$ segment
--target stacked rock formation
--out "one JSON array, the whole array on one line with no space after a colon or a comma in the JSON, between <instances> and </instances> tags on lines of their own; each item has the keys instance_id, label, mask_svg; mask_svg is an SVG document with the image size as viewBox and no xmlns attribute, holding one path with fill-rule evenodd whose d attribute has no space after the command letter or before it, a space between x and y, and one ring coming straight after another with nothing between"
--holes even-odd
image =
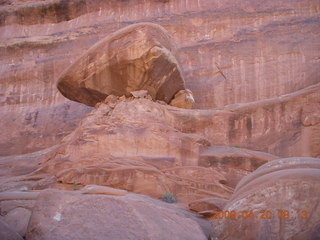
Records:
<instances>
[{"instance_id":1,"label":"stacked rock formation","mask_svg":"<svg viewBox=\"0 0 320 240\"><path fill-rule=\"evenodd\" d=\"M177 46L180 65L184 75L185 83L192 92L196 101L194 107L198 109L209 109L222 108L227 105L254 102L258 105L264 100L275 99L275 108L270 106L259 109L259 119L265 119L262 136L251 143L244 137L229 144L267 152L284 157L293 156L308 156L319 157L319 123L301 125L296 117L290 117L291 108L280 103L281 96L305 89L319 82L319 1L275 0L258 1L254 0L225 1L215 0L186 0L164 1L153 0L117 1L92 1L86 0L64 1L53 0L35 1L6 0L0 2L0 98L1 126L5 126L0 133L0 155L5 156L29 153L41 150L59 143L63 137L72 132L77 126L79 122L91 109L84 105L70 101L59 94L56 85L57 78L93 45L118 30L134 23L149 22L161 25L169 32ZM280 119L293 123L295 130L281 130L274 125ZM234 128L233 121L228 120L224 130ZM310 102L312 112L316 113L315 104ZM248 135L242 131L241 136Z\"/></svg>"},{"instance_id":2,"label":"stacked rock formation","mask_svg":"<svg viewBox=\"0 0 320 240\"><path fill-rule=\"evenodd\" d=\"M320 157L320 97L318 36L320 3L315 0L300 2L295 0L237 1L200 0L154 1L57 1L30 1L8 0L0 2L0 47L1 119L3 128L0 134L0 239L197 239L320 239L319 198L319 159L309 157ZM279 158L290 156L310 156L303 158ZM171 205L158 200L177 202Z\"/></svg>"},{"instance_id":3,"label":"stacked rock formation","mask_svg":"<svg viewBox=\"0 0 320 240\"><path fill-rule=\"evenodd\" d=\"M165 29L155 24L145 23L141 24L131 25L116 32L107 37L96 44L78 60L73 64L63 73L58 82L58 88L63 95L69 99L83 103L92 106L105 99L108 95L125 96L129 96L132 91L146 90L153 99L161 100L169 103L175 94L180 90L185 89L185 86L180 66L175 56L177 50L173 40Z\"/></svg>"}]
</instances>

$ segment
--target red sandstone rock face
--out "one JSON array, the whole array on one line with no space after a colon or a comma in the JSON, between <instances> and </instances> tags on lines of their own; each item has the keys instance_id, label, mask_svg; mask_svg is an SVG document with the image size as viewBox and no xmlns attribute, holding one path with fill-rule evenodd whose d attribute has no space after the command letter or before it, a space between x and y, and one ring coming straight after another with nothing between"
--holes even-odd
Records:
<instances>
[{"instance_id":1,"label":"red sandstone rock face","mask_svg":"<svg viewBox=\"0 0 320 240\"><path fill-rule=\"evenodd\" d=\"M319 203L320 195L319 191L320 187L320 165L319 159L307 158L287 158L272 161L262 166L241 180L236 189L231 199L222 210L227 211L235 211L239 218L235 219L213 219L213 228L219 239L318 239L320 236L319 232L320 226L320 208ZM253 217L249 216L252 211Z\"/></svg>"},{"instance_id":2,"label":"red sandstone rock face","mask_svg":"<svg viewBox=\"0 0 320 240\"><path fill-rule=\"evenodd\" d=\"M224 185L226 178L214 168L198 167L198 160L199 152L211 144L206 139L198 135L176 129L174 125L174 115L168 111L167 106L145 99L134 99L118 100L118 98L109 96L106 103L102 103L86 117L72 134L65 138L63 142L58 148L54 149L43 157L41 167L35 174L44 173L54 174L59 182L66 184L78 183L82 185L93 184L104 185L144 194L158 198L165 192L172 192L177 195L180 201L188 201L202 197L215 196L226 198L230 196L232 189ZM178 111L189 111L182 109Z\"/></svg>"},{"instance_id":3,"label":"red sandstone rock face","mask_svg":"<svg viewBox=\"0 0 320 240\"><path fill-rule=\"evenodd\" d=\"M51 150L42 157L40 168L27 178L37 177L41 174L53 174L59 183L84 185L93 184L104 185L144 194L158 198L165 192L173 192L181 202L188 202L206 197L216 197L228 199L239 180L266 162L278 158L273 155L240 148L211 146L210 141L196 132L202 132L205 125L200 122L209 118L197 118L202 112L176 108L143 98L138 99L109 96L103 103L97 104L96 108L83 120L75 131L64 139L61 145ZM186 122L193 124L200 123L199 127L192 130ZM216 117L227 117L229 112ZM33 185L32 189L37 189L37 185ZM212 137L208 131L207 138Z\"/></svg>"},{"instance_id":4,"label":"red sandstone rock face","mask_svg":"<svg viewBox=\"0 0 320 240\"><path fill-rule=\"evenodd\" d=\"M55 82L61 73L73 63L94 44L120 28L139 22L150 22L160 24L172 35L178 46L182 69L185 75L186 86L193 92L196 103L194 108L210 109L236 103L242 103L274 98L297 91L319 82L319 53L318 49L319 29L319 2L315 0L302 1L294 0L265 1L245 0L235 2L214 0L136 1L14 1L7 0L0 5L0 73L1 125L6 127L0 132L0 155L12 155L36 151L55 144L74 129L88 110L85 106L69 102L59 94L55 86ZM281 147L273 143L268 147L269 142L263 146L264 150L283 156L305 155L314 156L304 149L299 148L300 143L287 150L282 140ZM318 135L318 126L313 126L303 131L303 138L316 139ZM261 118L268 119L270 125L274 120L272 109L261 110ZM312 151L320 152L315 143ZM298 133L286 137L299 137Z\"/></svg>"},{"instance_id":5,"label":"red sandstone rock face","mask_svg":"<svg viewBox=\"0 0 320 240\"><path fill-rule=\"evenodd\" d=\"M112 196L96 194L92 195L84 195L77 192L71 192L51 190L47 190L42 192L37 200L28 228L27 239L39 240L54 239L64 239L68 240L75 239L117 239L121 240L130 239L188 239L193 240L195 239L204 240L208 238L197 222L197 218L191 214L164 203L140 195L132 194L125 196Z\"/></svg>"},{"instance_id":6,"label":"red sandstone rock face","mask_svg":"<svg viewBox=\"0 0 320 240\"><path fill-rule=\"evenodd\" d=\"M46 239L48 230L54 225L57 240L69 232L91 238L99 235L78 228L93 217L91 210L111 210L112 219L98 211L90 222L105 222L103 227L96 225L91 228L113 239L150 236L173 239L170 231L162 232L168 227L176 229L177 238L208 239L199 229L197 224L175 211L160 211L152 200L139 196L137 206L130 192L142 193L159 199L164 192L173 192L181 205L189 202L189 208L205 216L213 216L212 209L257 211L266 210L277 212L279 208L292 211L296 217L289 219L253 219L221 220L214 223L214 235L222 239L262 239L266 238L295 239L319 239L319 159L303 158L290 158L267 162L280 156L307 156L320 157L320 130L319 111L320 95L319 70L319 2L315 0L222 1L218 0L134 1L28 1L9 0L0 2L0 107L2 128L0 132L0 209L0 239L15 236L18 240L25 233L29 212L33 212L26 239ZM178 46L178 51L172 55L179 58L186 85L194 94L196 110L177 109L162 102L154 102L143 92L132 93L136 100L110 96L94 109L67 100L56 90L56 83L60 75L100 40L120 29L139 22L157 23L166 29ZM177 100L170 103L174 106L191 106L184 95L177 94ZM56 208L63 209L68 225L56 220L61 218L56 213ZM137 228L129 232L127 226L135 226L139 218L149 228ZM49 187L58 189L81 190L73 193L55 190L41 191ZM301 220L297 211L313 212ZM91 67L83 63L80 70L74 67L72 74ZM35 200L39 194L30 190L42 192L33 210ZM127 213L134 210L137 215ZM111 227L107 233L105 226Z\"/></svg>"},{"instance_id":7,"label":"red sandstone rock face","mask_svg":"<svg viewBox=\"0 0 320 240\"><path fill-rule=\"evenodd\" d=\"M194 104L195 102L191 91L187 89L185 90L181 90L177 93L176 93L174 97L170 103L171 106L188 109L193 109Z\"/></svg>"},{"instance_id":8,"label":"red sandstone rock face","mask_svg":"<svg viewBox=\"0 0 320 240\"><path fill-rule=\"evenodd\" d=\"M207 211L209 210L210 212L215 211L222 211L227 202L227 200L219 198L205 198L195 201L189 203L189 209L193 211L200 212Z\"/></svg>"},{"instance_id":9,"label":"red sandstone rock face","mask_svg":"<svg viewBox=\"0 0 320 240\"><path fill-rule=\"evenodd\" d=\"M165 29L155 24L145 23L143 24L135 24L119 30L97 43L85 54L65 71L59 79L57 87L64 96L72 100L80 102L90 106L95 106L95 104L105 99L108 95L125 96L129 97L133 91L146 90L154 100L161 100L169 103L175 94L179 91L185 89L184 81L180 67L175 55L177 50L173 40Z\"/></svg>"}]
</instances>

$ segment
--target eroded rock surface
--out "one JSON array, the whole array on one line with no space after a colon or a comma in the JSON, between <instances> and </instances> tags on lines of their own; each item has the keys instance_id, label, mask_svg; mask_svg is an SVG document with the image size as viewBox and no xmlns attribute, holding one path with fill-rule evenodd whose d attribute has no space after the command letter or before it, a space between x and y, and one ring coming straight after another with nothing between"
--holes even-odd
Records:
<instances>
[{"instance_id":1,"label":"eroded rock surface","mask_svg":"<svg viewBox=\"0 0 320 240\"><path fill-rule=\"evenodd\" d=\"M228 202L226 199L216 198L202 198L204 199L197 200L189 203L189 209L193 211L200 212L206 211L210 210L211 212L214 211L222 211L224 207L227 203Z\"/></svg>"},{"instance_id":2,"label":"eroded rock surface","mask_svg":"<svg viewBox=\"0 0 320 240\"><path fill-rule=\"evenodd\" d=\"M90 1L86 0L66 1L52 0L34 1L0 0L0 110L1 114L0 149L0 239L19 239L24 235L29 213L35 208L28 233L29 238L46 239L53 226L56 239L63 239L68 235L91 238L91 230L110 235L111 239L143 237L158 238L208 239L208 234L199 233L197 223L191 222L175 210L169 213L161 203L139 196L137 205L133 205L133 192L142 193L158 199L164 192L172 192L178 199L176 206L186 206L206 217L214 216L212 210L231 210L252 212L271 211L274 217L261 219L214 220L214 231L221 239L319 239L319 159L303 158L282 159L268 162L278 157L299 156L320 157L320 136L319 105L320 101L319 64L319 1L273 0L258 1L254 0L226 1L215 0L135 1ZM97 108L89 113L93 108L65 99L56 88L56 79L64 79L58 85L65 96ZM69 192L53 190L42 191L36 205L37 192L50 187L80 191ZM278 209L288 211L291 217L278 219ZM174 228L179 232L164 231L167 227ZM190 108L194 107L202 110L187 110L175 107ZM184 81L193 94L185 90ZM109 217L100 213L112 211ZM85 231L88 218L90 231ZM140 22L152 22L152 24L136 24ZM156 103L152 99L164 100ZM134 98L126 99L131 93Z\"/></svg>"},{"instance_id":3,"label":"eroded rock surface","mask_svg":"<svg viewBox=\"0 0 320 240\"><path fill-rule=\"evenodd\" d=\"M0 131L0 155L14 155L33 152L57 144L76 127L78 123L90 109L83 105L70 101L59 94L56 88L56 81L60 74L86 52L92 45L121 28L140 22L151 22L160 25L166 29L176 42L186 85L193 93L196 109L213 109L236 103L246 103L274 98L300 90L319 82L319 1L315 0L302 1L292 0L267 0L263 1L249 0L233 1L205 0L145 1L141 0L129 1L91 1L87 0L65 1L27 1L10 0L1 2L0 37L0 104L1 126L7 126ZM299 143L289 149L285 145L287 139L271 144L270 137L260 137L268 141L258 140L260 150L285 157L292 156L315 156ZM261 108L259 119L264 119L265 128L262 135L275 135L273 123L281 116L290 111L290 107L283 106L283 113L277 108ZM306 139L319 139L319 127L311 126L303 133ZM278 138L299 137L299 133L293 133L287 130L283 133L277 128ZM295 116L291 120L289 115L281 118L287 122L298 123ZM319 153L319 144L314 143L313 152ZM230 145L239 144L238 138ZM232 121L225 120L232 128Z\"/></svg>"},{"instance_id":4,"label":"eroded rock surface","mask_svg":"<svg viewBox=\"0 0 320 240\"><path fill-rule=\"evenodd\" d=\"M237 219L213 219L213 228L219 239L318 239L320 236L320 207L319 203L320 197L320 163L319 159L309 158L290 158L286 159L280 159L272 161L262 166L252 173L242 179L238 185L231 199L222 210L227 211L235 211L237 215Z\"/></svg>"},{"instance_id":5,"label":"eroded rock surface","mask_svg":"<svg viewBox=\"0 0 320 240\"><path fill-rule=\"evenodd\" d=\"M217 146L210 144L221 135L212 136L207 132L208 139L202 136L196 132L205 132L207 124L203 124L211 121L216 123L210 127L218 130L219 122L223 122L226 117L242 109L231 112L213 112L214 119L206 118L202 110L188 110L180 109L158 103L146 98L124 98L110 95L93 110L81 123L78 128L57 147L43 156L41 162L41 167L29 176L54 175L58 182L69 185L77 184L81 186L91 184L95 184L113 187L144 194L157 198L167 191L172 192L178 197L179 201L187 203L203 198L214 197L227 199L231 196L233 189L242 178L262 165L279 157L266 153L240 148L236 146ZM190 124L198 122L194 129L190 128Z\"/></svg>"},{"instance_id":6,"label":"eroded rock surface","mask_svg":"<svg viewBox=\"0 0 320 240\"><path fill-rule=\"evenodd\" d=\"M245 176L267 162L279 158L273 155L262 152L254 151L237 147L217 146L213 146L200 153L199 164L200 166L217 168L226 178L225 184L234 188L240 180Z\"/></svg>"},{"instance_id":7,"label":"eroded rock surface","mask_svg":"<svg viewBox=\"0 0 320 240\"><path fill-rule=\"evenodd\" d=\"M9 226L17 232L20 236L25 237L27 230L27 229L31 214L31 211L24 208L19 207L12 210L5 215L4 220Z\"/></svg>"},{"instance_id":8,"label":"eroded rock surface","mask_svg":"<svg viewBox=\"0 0 320 240\"><path fill-rule=\"evenodd\" d=\"M164 192L172 192L177 195L180 201L194 200L203 197L215 196L225 198L230 197L233 189L224 185L226 177L213 168L209 168L198 166L198 160L199 152L209 146L210 142L199 135L179 130L175 127L174 115L168 111L168 106L144 98L124 99L110 95L105 101L97 105L97 108L90 113L73 133L67 137L59 147L48 153L41 159L41 168L33 174L47 173L55 175L58 182L66 184L77 184L84 185L93 184L109 186L148 195L159 199Z\"/></svg>"},{"instance_id":9,"label":"eroded rock surface","mask_svg":"<svg viewBox=\"0 0 320 240\"><path fill-rule=\"evenodd\" d=\"M92 106L105 99L109 95L124 96L129 96L132 91L147 90L153 99L162 100L169 103L175 94L180 90L185 88L182 72L175 56L177 50L173 40L165 29L159 25L148 23L144 23L129 26L113 33L109 36L97 43L91 48L84 55L65 71L59 79L57 87L64 96L72 100L77 101Z\"/></svg>"},{"instance_id":10,"label":"eroded rock surface","mask_svg":"<svg viewBox=\"0 0 320 240\"><path fill-rule=\"evenodd\" d=\"M121 240L152 239L158 240L169 239L175 239L206 240L208 238L198 223L207 224L191 214L164 203L141 195L131 194L124 196L112 196L102 195L98 193L93 195L82 194L78 192L72 192L52 190L46 190L41 192L32 214L28 229L27 239L38 240L56 240L64 239L69 240L77 239L81 240L88 239L117 239Z\"/></svg>"},{"instance_id":11,"label":"eroded rock surface","mask_svg":"<svg viewBox=\"0 0 320 240\"><path fill-rule=\"evenodd\" d=\"M0 218L0 236L2 240L23 240L23 238L7 224L3 221Z\"/></svg>"},{"instance_id":12,"label":"eroded rock surface","mask_svg":"<svg viewBox=\"0 0 320 240\"><path fill-rule=\"evenodd\" d=\"M170 103L170 105L181 108L189 109L193 109L194 103L195 105L195 100L194 100L192 92L188 89L184 90L181 90L177 93L176 93L174 97Z\"/></svg>"}]
</instances>

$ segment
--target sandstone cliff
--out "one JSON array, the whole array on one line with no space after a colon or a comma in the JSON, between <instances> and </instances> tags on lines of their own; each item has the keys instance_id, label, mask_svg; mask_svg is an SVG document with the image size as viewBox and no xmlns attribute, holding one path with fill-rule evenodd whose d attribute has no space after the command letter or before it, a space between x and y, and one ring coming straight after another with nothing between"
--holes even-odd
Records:
<instances>
[{"instance_id":1,"label":"sandstone cliff","mask_svg":"<svg viewBox=\"0 0 320 240\"><path fill-rule=\"evenodd\" d=\"M320 155L320 97L319 52L320 2L316 0L239 0L149 0L104 1L82 0L0 0L0 102L1 120L0 145L0 239L7 239L189 239L320 239L319 171Z\"/></svg>"},{"instance_id":2,"label":"sandstone cliff","mask_svg":"<svg viewBox=\"0 0 320 240\"><path fill-rule=\"evenodd\" d=\"M6 127L2 129L0 137L1 155L12 155L30 152L54 145L74 129L79 121L90 110L84 106L70 102L61 96L55 86L55 81L64 70L96 42L116 30L133 23L144 22L153 22L161 25L172 35L178 46L182 69L185 75L186 85L193 92L196 103L195 108L210 109L236 103L244 103L279 97L302 89L319 82L319 2L315 0L302 1L297 0L259 1L254 0L237 2L231 1L207 0L144 1L140 0L128 1L33 1L6 0L0 6L0 53L1 125ZM276 153L283 156L312 155L302 149L282 152L281 147ZM264 118L269 117L269 111L265 111ZM302 134L295 134L297 139L301 138Z\"/></svg>"}]
</instances>

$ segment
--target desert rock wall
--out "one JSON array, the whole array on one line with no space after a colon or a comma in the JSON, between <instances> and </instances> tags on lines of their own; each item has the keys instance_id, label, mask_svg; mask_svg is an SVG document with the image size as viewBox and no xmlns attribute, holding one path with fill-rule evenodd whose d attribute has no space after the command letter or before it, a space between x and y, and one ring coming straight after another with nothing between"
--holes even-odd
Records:
<instances>
[{"instance_id":1,"label":"desert rock wall","mask_svg":"<svg viewBox=\"0 0 320 240\"><path fill-rule=\"evenodd\" d=\"M7 0L0 3L0 109L1 125L6 126L0 133L0 155L12 155L30 152L54 145L71 132L90 109L83 105L66 100L56 89L55 82L63 70L64 70L96 42L116 30L133 23L142 22L151 22L159 24L168 30L178 45L180 61L185 77L187 88L192 90L196 103L194 108L205 109L213 109L236 103L246 103L274 98L300 90L319 82L319 56L320 46L319 37L320 33L319 22L320 2L316 0L266 0L235 1L207 0L174 0L92 1L88 0L70 1L27 1ZM290 151L279 155L290 155ZM306 136L314 133L304 132ZM299 151L294 155L301 155Z\"/></svg>"}]
</instances>

